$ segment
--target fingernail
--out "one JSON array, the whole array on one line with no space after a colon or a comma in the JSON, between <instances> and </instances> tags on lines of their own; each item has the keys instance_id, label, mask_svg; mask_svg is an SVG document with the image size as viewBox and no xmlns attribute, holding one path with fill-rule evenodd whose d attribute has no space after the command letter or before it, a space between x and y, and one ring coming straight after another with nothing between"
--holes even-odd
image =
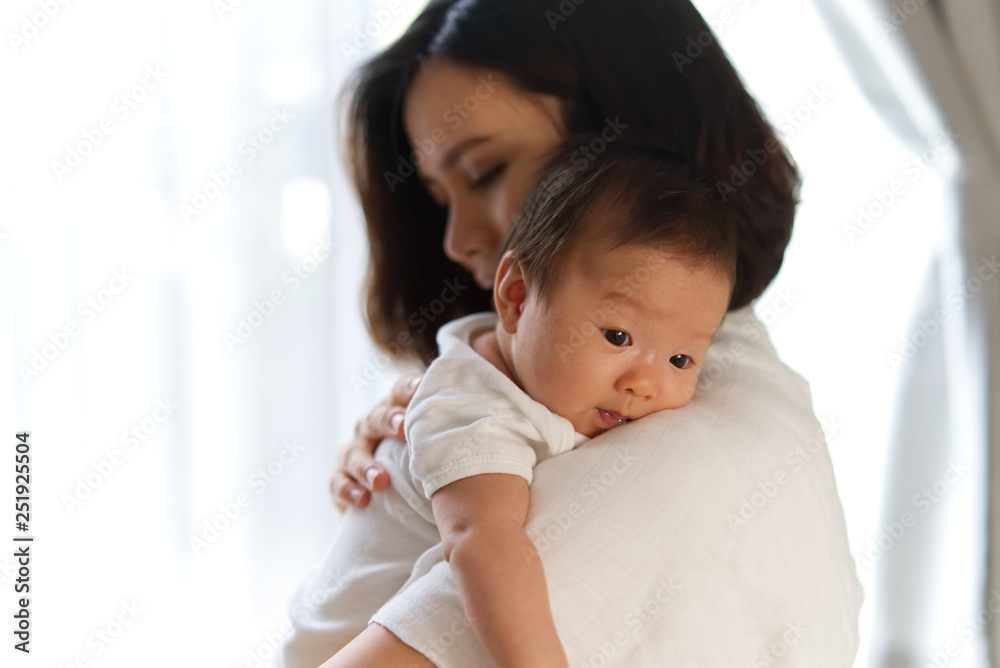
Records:
<instances>
[{"instance_id":1,"label":"fingernail","mask_svg":"<svg viewBox=\"0 0 1000 668\"><path fill-rule=\"evenodd\" d=\"M390 425L393 430L398 430L398 429L404 418L403 413L399 412L393 414L390 418Z\"/></svg>"},{"instance_id":2,"label":"fingernail","mask_svg":"<svg viewBox=\"0 0 1000 668\"><path fill-rule=\"evenodd\" d=\"M361 488L353 488L349 494L353 502L354 501L359 501L362 499L364 492Z\"/></svg>"},{"instance_id":3,"label":"fingernail","mask_svg":"<svg viewBox=\"0 0 1000 668\"><path fill-rule=\"evenodd\" d=\"M366 479L369 484L373 484L376 478L380 473L378 469L373 466L368 468L365 475Z\"/></svg>"},{"instance_id":4,"label":"fingernail","mask_svg":"<svg viewBox=\"0 0 1000 668\"><path fill-rule=\"evenodd\" d=\"M411 392L415 390L421 379L422 378L418 376L414 376L416 377L411 378L407 384L407 390Z\"/></svg>"}]
</instances>

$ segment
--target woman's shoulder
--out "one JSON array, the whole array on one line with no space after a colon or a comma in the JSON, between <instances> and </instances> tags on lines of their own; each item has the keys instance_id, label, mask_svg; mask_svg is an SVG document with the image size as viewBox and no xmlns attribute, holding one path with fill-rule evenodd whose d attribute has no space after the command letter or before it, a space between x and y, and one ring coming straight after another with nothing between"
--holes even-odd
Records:
<instances>
[{"instance_id":1,"label":"woman's shoulder","mask_svg":"<svg viewBox=\"0 0 1000 668\"><path fill-rule=\"evenodd\" d=\"M544 557L553 599L584 607L576 578L580 572L601 573L597 597L610 597L620 620L643 601L621 591L665 592L660 621L635 630L646 639L617 649L629 657L619 665L655 665L653 652L703 661L715 652L709 665L728 665L739 656L751 656L771 638L780 639L790 623L812 628L811 636L797 640L802 666L817 656L830 666L849 666L858 642L857 617L862 598L823 429L812 408L808 384L778 358L763 326L748 307L729 315L713 343L695 398L683 409L663 411L607 432L571 452L536 466L528 531ZM691 618L714 619L713 634L725 628L730 645L705 648L709 635L679 633L656 637L662 626L681 630ZM603 542L600 553L584 548L593 541ZM570 624L581 641L587 632ZM590 653L575 658L585 662Z\"/></svg>"}]
</instances>

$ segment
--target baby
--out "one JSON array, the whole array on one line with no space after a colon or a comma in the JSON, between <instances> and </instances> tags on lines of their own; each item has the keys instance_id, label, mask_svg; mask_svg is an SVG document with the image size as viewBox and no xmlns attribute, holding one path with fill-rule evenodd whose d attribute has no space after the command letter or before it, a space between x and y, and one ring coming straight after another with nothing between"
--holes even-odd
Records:
<instances>
[{"instance_id":1,"label":"baby","mask_svg":"<svg viewBox=\"0 0 1000 668\"><path fill-rule=\"evenodd\" d=\"M691 399L709 345L727 310L735 277L735 236L724 209L669 156L617 143L596 161L579 166L573 152L565 150L542 176L510 230L493 289L496 313L470 315L445 325L438 334L440 357L430 365L408 408L404 424L411 450L410 469L431 503L447 561L476 634L497 666L567 666L553 623L541 563L524 527L534 464L572 449L591 437L659 410L681 408Z\"/></svg>"},{"instance_id":2,"label":"baby","mask_svg":"<svg viewBox=\"0 0 1000 668\"><path fill-rule=\"evenodd\" d=\"M595 161L580 158L579 139L568 141L549 163L511 226L494 285L495 313L476 313L445 324L437 335L440 354L429 367L409 405L404 421L407 446L395 458L391 487L407 505L378 493L368 509L350 511L335 544L343 556L337 597L325 603L343 629L356 628L401 586L408 587L420 573L419 561L446 559L475 633L496 666L568 666L550 608L541 560L525 529L533 467L542 460L569 451L605 431L657 411L682 407L691 400L707 350L728 308L736 271L735 231L724 207L671 154L616 142ZM379 566L379 549L393 552L396 568ZM372 536L398 536L375 548ZM314 629L318 643L324 630Z\"/></svg>"}]
</instances>

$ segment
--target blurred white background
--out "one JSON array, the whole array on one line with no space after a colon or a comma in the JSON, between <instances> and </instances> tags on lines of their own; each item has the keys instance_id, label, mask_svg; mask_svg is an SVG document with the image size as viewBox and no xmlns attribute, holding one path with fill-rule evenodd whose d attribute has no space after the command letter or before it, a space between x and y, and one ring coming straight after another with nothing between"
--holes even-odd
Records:
<instances>
[{"instance_id":1,"label":"blurred white background","mask_svg":"<svg viewBox=\"0 0 1000 668\"><path fill-rule=\"evenodd\" d=\"M264 666L295 587L317 563L338 521L326 487L338 447L400 372L382 367L360 321L360 286L367 248L359 212L337 152L334 97L360 57L401 34L422 4L337 0L67 3L17 0L3 3L0 58L0 344L7 374L0 388L0 437L10 444L0 457L13 457L14 431L30 430L33 447L33 653L27 658L10 649L13 549L0 548L0 608L6 621L0 663L6 666L70 666L81 657L95 666ZM932 164L921 163L888 131L859 92L811 3L800 0L702 0L696 3L716 30L752 92L784 136L806 179L801 210L780 277L756 305L783 359L810 381L817 414L826 425L854 553L859 557L880 530L878 515L898 372L888 355L899 352L929 258L952 217L946 186L956 158L946 147ZM907 190L862 228L857 220L899 178ZM0 499L13 498L11 461L3 460ZM374 382L358 387L367 370Z\"/></svg>"}]
</instances>

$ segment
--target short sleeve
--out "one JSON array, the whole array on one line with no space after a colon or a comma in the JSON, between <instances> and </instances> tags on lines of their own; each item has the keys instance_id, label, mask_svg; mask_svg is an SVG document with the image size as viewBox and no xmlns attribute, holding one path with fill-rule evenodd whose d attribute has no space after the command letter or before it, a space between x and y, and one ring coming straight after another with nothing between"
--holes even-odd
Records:
<instances>
[{"instance_id":1,"label":"short sleeve","mask_svg":"<svg viewBox=\"0 0 1000 668\"><path fill-rule=\"evenodd\" d=\"M449 396L438 396L424 401L417 410L406 415L406 439L411 448L410 471L428 498L440 488L457 480L484 473L502 473L522 476L529 485L532 481L532 472L537 460L536 447L543 447L540 434L533 424L498 397L484 402L482 396L460 402Z\"/></svg>"}]
</instances>

